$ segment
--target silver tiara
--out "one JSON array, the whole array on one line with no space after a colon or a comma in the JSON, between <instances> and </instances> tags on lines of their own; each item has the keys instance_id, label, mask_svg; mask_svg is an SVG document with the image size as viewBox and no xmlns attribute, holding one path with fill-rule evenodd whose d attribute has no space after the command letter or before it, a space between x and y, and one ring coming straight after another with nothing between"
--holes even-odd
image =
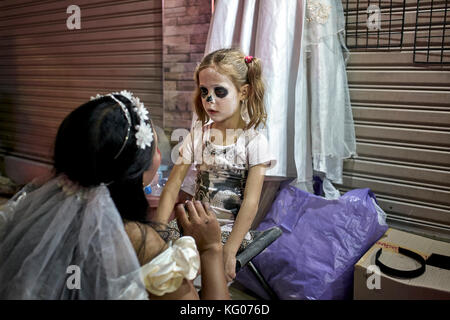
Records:
<instances>
[{"instance_id":1,"label":"silver tiara","mask_svg":"<svg viewBox=\"0 0 450 320\"><path fill-rule=\"evenodd\" d=\"M138 97L134 97L132 92L124 90L119 93L115 92L105 95L98 94L94 97L91 97L91 100L93 100L108 96L117 102L123 111L128 123L127 135L121 148L114 158L115 159L119 156L125 147L130 135L130 130L132 125L131 120L130 114L128 110L124 104L113 95L120 95L128 99L134 106L133 111L137 113L139 120L139 125L135 125L136 132L135 136L137 146L144 150L148 146L150 147L152 143L153 139L153 132L150 123L145 122L149 119L148 112L144 105Z\"/></svg>"}]
</instances>

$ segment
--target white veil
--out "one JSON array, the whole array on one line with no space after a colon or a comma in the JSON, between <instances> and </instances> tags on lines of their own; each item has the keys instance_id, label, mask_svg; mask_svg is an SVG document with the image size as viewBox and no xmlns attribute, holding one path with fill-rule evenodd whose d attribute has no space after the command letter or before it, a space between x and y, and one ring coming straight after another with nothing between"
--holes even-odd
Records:
<instances>
[{"instance_id":1,"label":"white veil","mask_svg":"<svg viewBox=\"0 0 450 320\"><path fill-rule=\"evenodd\" d=\"M69 191L63 188L62 177L55 177L41 186L29 184L9 201L0 211L0 299L148 299L140 274L140 267L136 254L124 229L124 225L105 185Z\"/></svg>"}]
</instances>

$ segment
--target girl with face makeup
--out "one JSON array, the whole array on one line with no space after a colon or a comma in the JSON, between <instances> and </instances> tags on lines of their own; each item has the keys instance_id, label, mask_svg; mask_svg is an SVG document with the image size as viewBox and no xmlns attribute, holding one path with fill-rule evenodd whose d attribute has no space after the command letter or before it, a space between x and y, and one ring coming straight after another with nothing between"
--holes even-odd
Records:
<instances>
[{"instance_id":1,"label":"girl with face makeup","mask_svg":"<svg viewBox=\"0 0 450 320\"><path fill-rule=\"evenodd\" d=\"M194 106L198 119L190 133L184 140L180 150L180 156L173 169L162 193L156 216L158 222L167 223L174 206L182 183L190 167L194 164L197 172L194 201L209 202L221 226L225 271L228 283L235 278L236 254L251 242L255 233L249 231L257 211L266 169L276 163L269 150L265 136L256 129L260 124L265 125L267 117L264 105L264 88L260 59L245 55L238 49L220 49L205 56L195 72L194 78L197 85L194 94ZM174 221L168 224L175 226Z\"/></svg>"}]
</instances>

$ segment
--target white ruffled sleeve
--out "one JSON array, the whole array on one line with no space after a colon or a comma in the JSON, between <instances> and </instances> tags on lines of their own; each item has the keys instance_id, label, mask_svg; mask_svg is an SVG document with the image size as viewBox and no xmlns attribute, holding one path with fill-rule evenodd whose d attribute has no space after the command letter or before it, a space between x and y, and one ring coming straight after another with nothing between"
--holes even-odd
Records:
<instances>
[{"instance_id":1,"label":"white ruffled sleeve","mask_svg":"<svg viewBox=\"0 0 450 320\"><path fill-rule=\"evenodd\" d=\"M194 239L188 235L180 238L173 243L169 243L169 247L147 264L142 267L141 272L146 289L151 293L159 296L176 291L181 286L183 279L192 280L196 277L200 266L200 257Z\"/></svg>"},{"instance_id":2,"label":"white ruffled sleeve","mask_svg":"<svg viewBox=\"0 0 450 320\"><path fill-rule=\"evenodd\" d=\"M275 157L271 153L267 139L264 134L263 134L255 130L254 129L255 135L249 142L247 147L247 151L249 167L265 163L268 164L268 169L272 168L276 165L277 161Z\"/></svg>"}]
</instances>

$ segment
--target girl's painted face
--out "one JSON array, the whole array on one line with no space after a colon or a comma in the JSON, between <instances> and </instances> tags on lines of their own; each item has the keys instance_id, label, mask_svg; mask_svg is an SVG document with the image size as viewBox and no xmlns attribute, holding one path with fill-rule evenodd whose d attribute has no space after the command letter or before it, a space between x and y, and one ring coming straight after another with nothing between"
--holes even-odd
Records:
<instances>
[{"instance_id":1,"label":"girl's painted face","mask_svg":"<svg viewBox=\"0 0 450 320\"><path fill-rule=\"evenodd\" d=\"M232 82L227 76L220 73L214 68L210 67L199 72L199 88L203 106L205 111L214 122L222 122L229 119L237 114L240 118L240 105L241 95Z\"/></svg>"}]
</instances>

